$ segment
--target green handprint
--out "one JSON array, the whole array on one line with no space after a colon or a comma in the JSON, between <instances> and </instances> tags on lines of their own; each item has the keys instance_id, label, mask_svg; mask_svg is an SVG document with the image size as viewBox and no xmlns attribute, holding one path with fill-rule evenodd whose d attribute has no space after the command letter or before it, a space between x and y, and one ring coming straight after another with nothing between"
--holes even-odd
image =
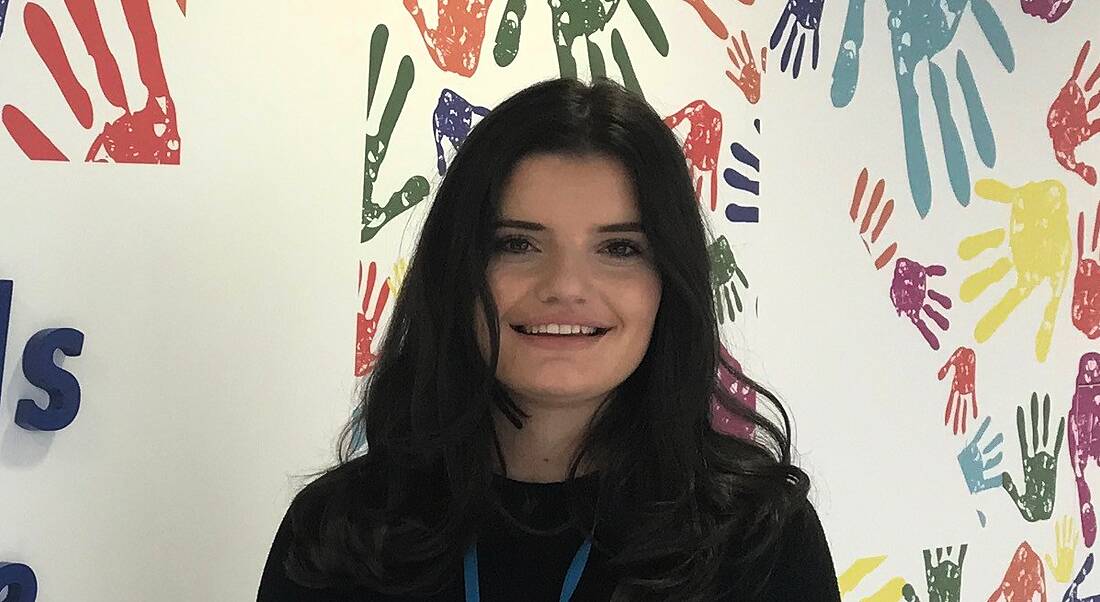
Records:
<instances>
[{"instance_id":1,"label":"green handprint","mask_svg":"<svg viewBox=\"0 0 1100 602\"><path fill-rule=\"evenodd\" d=\"M373 238L382 227L404 211L424 200L429 192L429 184L425 177L418 175L411 176L401 189L393 193L384 208L372 200L380 166L384 160L394 129L414 80L414 67L410 56L404 55L400 61L394 87L384 109L377 134L366 134L361 242L366 242ZM380 23L374 30L371 40L369 65L367 113L369 117L388 40L388 28Z\"/></svg>"},{"instance_id":2,"label":"green handprint","mask_svg":"<svg viewBox=\"0 0 1100 602\"><path fill-rule=\"evenodd\" d=\"M935 567L933 563L932 549L927 549L923 551L929 602L959 602L961 593L962 570L968 544L961 544L953 553L953 547L935 548ZM916 595L912 587L907 584L908 591L904 591L907 600L915 599Z\"/></svg>"},{"instance_id":3,"label":"green handprint","mask_svg":"<svg viewBox=\"0 0 1100 602\"><path fill-rule=\"evenodd\" d=\"M574 41L582 36L585 40L592 79L607 76L603 52L591 39L591 35L604 29L615 14L621 0L547 0L551 10L551 30L556 50L560 76L565 77L577 77L577 62L572 51ZM495 40L494 56L499 66L506 67L517 57L522 32L522 21L526 13L526 0L508 0ZM661 56L668 56L668 41L663 28L647 0L626 0L650 40ZM629 55L618 29L613 28L611 35L612 54L622 76L624 86L635 93L643 95Z\"/></svg>"},{"instance_id":4,"label":"green handprint","mask_svg":"<svg viewBox=\"0 0 1100 602\"><path fill-rule=\"evenodd\" d=\"M748 288L748 283L746 277L737 263L727 239L723 236L719 236L717 240L708 246L711 268L711 284L714 303L720 324L724 324L727 316L731 322L735 319L736 313L743 311L743 305L733 280L735 275L740 282L742 286ZM734 301L731 305L731 295Z\"/></svg>"},{"instance_id":5,"label":"green handprint","mask_svg":"<svg viewBox=\"0 0 1100 602\"><path fill-rule=\"evenodd\" d=\"M1023 406L1018 406L1016 414L1025 484L1025 494L1019 494L1010 474L1006 472L1002 475L1002 486L1008 493L1017 506L1024 519L1030 523L1051 518L1055 497L1056 471L1059 451L1062 443L1065 426L1065 417L1060 418L1054 450L1049 452L1050 395L1044 395L1041 443L1038 429L1039 413L1037 393L1031 393L1031 449L1029 450Z\"/></svg>"}]
</instances>

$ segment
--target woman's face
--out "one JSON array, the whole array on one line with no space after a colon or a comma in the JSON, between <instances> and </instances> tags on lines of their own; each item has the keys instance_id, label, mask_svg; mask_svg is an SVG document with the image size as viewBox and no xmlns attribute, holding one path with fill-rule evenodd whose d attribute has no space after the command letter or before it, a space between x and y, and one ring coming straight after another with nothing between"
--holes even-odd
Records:
<instances>
[{"instance_id":1,"label":"woman's face","mask_svg":"<svg viewBox=\"0 0 1100 602\"><path fill-rule=\"evenodd\" d=\"M501 196L501 218L494 232L493 254L487 269L487 280L498 309L501 329L497 378L520 406L570 407L599 403L637 368L648 347L661 294L661 284L642 230L632 185L623 166L617 160L599 155L579 157L540 153L523 159L515 168ZM477 336L482 353L488 362L488 331L479 305L476 310ZM596 334L560 334L578 328L598 327ZM534 333L532 329L544 329L550 332Z\"/></svg>"}]
</instances>

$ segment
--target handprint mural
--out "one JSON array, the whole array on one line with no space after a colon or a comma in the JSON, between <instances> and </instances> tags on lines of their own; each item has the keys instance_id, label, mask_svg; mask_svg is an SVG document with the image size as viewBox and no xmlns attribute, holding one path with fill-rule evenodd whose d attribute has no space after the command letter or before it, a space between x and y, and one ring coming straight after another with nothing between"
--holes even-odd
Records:
<instances>
[{"instance_id":1,"label":"handprint mural","mask_svg":"<svg viewBox=\"0 0 1100 602\"><path fill-rule=\"evenodd\" d=\"M36 52L52 76L77 125L94 135L83 152L84 162L165 164L179 164L181 149L175 102L170 92L162 61L157 34L147 0L121 0L125 18L136 51L138 72L146 94L144 99L129 99L126 94L118 60L106 40L96 3L92 0L73 0L65 3L69 15L94 63L99 92L116 111L110 117L94 116L92 99L88 90L74 73L68 52L62 44L54 18L39 4L30 1L24 6L23 17L24 26ZM74 150L59 149L48 132L65 128L51 119L45 130L23 109L7 103L0 112L0 118L10 136L27 157L33 160L67 161ZM0 7L0 33L2 33L7 5L6 0ZM101 122L98 134L92 130Z\"/></svg>"},{"instance_id":2,"label":"handprint mural","mask_svg":"<svg viewBox=\"0 0 1100 602\"><path fill-rule=\"evenodd\" d=\"M934 59L952 43L963 19L972 14L1001 65L1010 73L1015 68L1015 54L1004 25L988 0L965 0L953 2L935 2L931 0L915 0L904 2L888 1L887 26L890 32L894 71L900 105L907 172L915 206L921 218L927 216L931 207L931 183L920 117L920 102L915 83L915 71L919 65L927 65L934 108L937 116L950 183L958 202L964 206L969 203L971 181L968 161L950 104L946 76ZM832 75L831 98L834 107L845 107L852 101L858 84L863 37L865 0L850 0L840 46ZM955 72L964 99L974 143L981 161L992 168L996 161L996 145L993 131L966 54L961 49L956 52Z\"/></svg>"},{"instance_id":3,"label":"handprint mural","mask_svg":"<svg viewBox=\"0 0 1100 602\"><path fill-rule=\"evenodd\" d=\"M590 72L594 77L607 75L604 50L592 39L593 35L604 30L617 15L628 11L620 10L620 0L548 0L550 10L551 32L557 59L560 75L576 77L578 72L577 59L574 53L575 41L583 37ZM508 0L495 40L494 55L498 66L508 66L516 58L523 30L522 24L527 11L527 0ZM662 56L668 56L669 45L663 26L647 0L627 0L627 7L637 18L653 48ZM611 44L612 56L619 69L624 86L639 94L643 93L627 45L617 27L611 27Z\"/></svg>"}]
</instances>

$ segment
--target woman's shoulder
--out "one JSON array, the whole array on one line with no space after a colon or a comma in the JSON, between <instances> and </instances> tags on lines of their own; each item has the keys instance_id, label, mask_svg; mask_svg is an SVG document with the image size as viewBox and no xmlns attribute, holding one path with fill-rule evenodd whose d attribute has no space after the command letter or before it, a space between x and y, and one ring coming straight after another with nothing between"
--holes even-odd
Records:
<instances>
[{"instance_id":1,"label":"woman's shoulder","mask_svg":"<svg viewBox=\"0 0 1100 602\"><path fill-rule=\"evenodd\" d=\"M777 552L771 575L767 600L780 600L795 599L828 602L840 600L834 563L828 540L815 505L807 498L803 498L794 506L782 528L777 545Z\"/></svg>"}]
</instances>

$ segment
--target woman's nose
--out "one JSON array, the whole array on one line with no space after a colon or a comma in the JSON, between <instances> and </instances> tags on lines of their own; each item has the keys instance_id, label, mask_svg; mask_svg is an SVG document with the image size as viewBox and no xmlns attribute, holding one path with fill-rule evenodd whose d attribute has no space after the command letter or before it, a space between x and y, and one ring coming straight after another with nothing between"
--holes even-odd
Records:
<instances>
[{"instance_id":1,"label":"woman's nose","mask_svg":"<svg viewBox=\"0 0 1100 602\"><path fill-rule=\"evenodd\" d=\"M556 300L583 301L589 294L587 290L590 286L589 266L583 253L577 252L563 252L555 254L544 262L543 272L540 276L539 283L538 297L542 300L547 302Z\"/></svg>"}]
</instances>

